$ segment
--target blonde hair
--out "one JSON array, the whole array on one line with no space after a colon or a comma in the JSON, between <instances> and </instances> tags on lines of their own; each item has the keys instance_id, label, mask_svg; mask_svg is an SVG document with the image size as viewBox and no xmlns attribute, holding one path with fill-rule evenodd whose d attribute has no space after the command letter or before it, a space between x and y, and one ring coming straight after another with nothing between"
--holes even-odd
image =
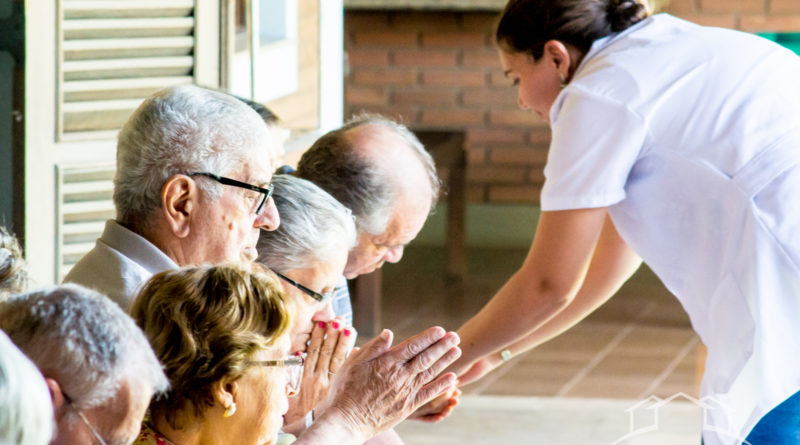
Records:
<instances>
[{"instance_id":1,"label":"blonde hair","mask_svg":"<svg viewBox=\"0 0 800 445\"><path fill-rule=\"evenodd\" d=\"M151 416L165 418L174 429L183 428L177 421L180 413L185 412L201 420L206 409L214 405L212 390L214 384L223 379L234 380L243 376L254 353L273 344L275 340L287 332L290 324L290 316L280 285L270 272L258 265L221 264L196 266L162 272L152 277L138 295L131 309L131 314L145 333L164 368L171 386L165 397L156 398L150 404Z\"/></svg>"}]
</instances>

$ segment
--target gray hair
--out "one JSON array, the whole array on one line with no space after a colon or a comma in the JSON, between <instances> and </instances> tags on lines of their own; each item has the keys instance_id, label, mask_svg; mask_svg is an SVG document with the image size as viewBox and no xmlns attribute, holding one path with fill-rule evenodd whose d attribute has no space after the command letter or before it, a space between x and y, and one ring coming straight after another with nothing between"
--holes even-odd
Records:
<instances>
[{"instance_id":1,"label":"gray hair","mask_svg":"<svg viewBox=\"0 0 800 445\"><path fill-rule=\"evenodd\" d=\"M161 190L165 182L174 175L202 171L223 175L239 168L253 150L265 150L255 156L268 156L267 146L279 144L277 135L273 135L259 115L245 104L231 96L190 85L184 85L163 90L146 99L131 116L119 133L117 149L117 168L115 177L113 198L119 222L139 233L146 227L149 214L161 206ZM208 181L203 180L200 184L213 200L218 197L220 188Z\"/></svg>"},{"instance_id":2,"label":"gray hair","mask_svg":"<svg viewBox=\"0 0 800 445\"><path fill-rule=\"evenodd\" d=\"M359 153L346 136L349 130L366 125L381 125L391 130L404 140L423 166L427 174L432 192L431 210L438 200L440 184L433 159L415 135L406 126L380 115L364 113L356 116L340 128L329 132L321 137L303 155L298 163L297 172L298 176L310 180L332 195L354 213L359 230L374 234L378 234L384 232L394 209L397 187L390 178L389 172L373 159Z\"/></svg>"},{"instance_id":3,"label":"gray hair","mask_svg":"<svg viewBox=\"0 0 800 445\"><path fill-rule=\"evenodd\" d=\"M5 227L0 226L0 301L8 295L25 291L28 284L27 266L22 254L22 250L16 237L7 231Z\"/></svg>"},{"instance_id":4,"label":"gray hair","mask_svg":"<svg viewBox=\"0 0 800 445\"><path fill-rule=\"evenodd\" d=\"M4 333L0 330L0 444L35 445L45 445L50 442L54 431L54 419L49 391L41 374L36 367L11 341Z\"/></svg>"},{"instance_id":5,"label":"gray hair","mask_svg":"<svg viewBox=\"0 0 800 445\"><path fill-rule=\"evenodd\" d=\"M258 261L279 272L294 269L312 267L317 264L333 261L338 252L347 252L356 245L356 231L354 222L350 211L330 195L309 181L287 175L274 175L273 180L275 205L281 217L281 225L274 231L261 231L258 247L259 256Z\"/></svg>"},{"instance_id":6,"label":"gray hair","mask_svg":"<svg viewBox=\"0 0 800 445\"><path fill-rule=\"evenodd\" d=\"M165 391L169 384L161 366L144 335L131 318L119 306L103 295L75 284L63 284L44 288L15 296L0 305L0 329L4 330L12 340L47 376L57 381L79 411L103 405L116 395L121 385L127 381L147 383L156 394Z\"/></svg>"}]
</instances>

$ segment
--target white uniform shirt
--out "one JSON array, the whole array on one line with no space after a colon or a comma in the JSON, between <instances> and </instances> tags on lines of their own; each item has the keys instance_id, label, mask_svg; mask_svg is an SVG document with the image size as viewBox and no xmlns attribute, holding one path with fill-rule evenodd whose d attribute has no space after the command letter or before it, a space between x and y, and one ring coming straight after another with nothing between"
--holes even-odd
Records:
<instances>
[{"instance_id":1,"label":"white uniform shirt","mask_svg":"<svg viewBox=\"0 0 800 445\"><path fill-rule=\"evenodd\" d=\"M595 43L550 111L552 138L541 201L543 211L606 207L619 233L680 300L709 352L701 392L704 405L704 438L706 445L740 443L762 415L800 389L800 142L800 60L795 54L766 40L740 32L698 26L662 13Z\"/></svg>"}]
</instances>

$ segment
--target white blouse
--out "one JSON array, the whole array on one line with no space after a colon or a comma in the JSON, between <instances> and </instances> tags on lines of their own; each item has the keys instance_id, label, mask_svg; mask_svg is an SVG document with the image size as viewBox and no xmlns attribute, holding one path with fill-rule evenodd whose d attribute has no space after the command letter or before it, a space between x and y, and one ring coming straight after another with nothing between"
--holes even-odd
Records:
<instances>
[{"instance_id":1,"label":"white blouse","mask_svg":"<svg viewBox=\"0 0 800 445\"><path fill-rule=\"evenodd\" d=\"M704 438L706 445L740 443L763 415L800 389L800 118L800 60L795 54L762 38L735 31L698 26L661 13L615 35L597 41L581 63L569 85L561 92L550 112L552 138L541 199L543 211L606 207L619 233L680 300L709 352L701 392L704 403Z\"/></svg>"}]
</instances>

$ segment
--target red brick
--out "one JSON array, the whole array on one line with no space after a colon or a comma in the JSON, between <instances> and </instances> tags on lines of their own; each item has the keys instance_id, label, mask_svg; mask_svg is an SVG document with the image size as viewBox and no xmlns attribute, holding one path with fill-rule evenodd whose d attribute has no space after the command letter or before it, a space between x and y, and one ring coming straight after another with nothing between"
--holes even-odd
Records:
<instances>
[{"instance_id":1,"label":"red brick","mask_svg":"<svg viewBox=\"0 0 800 445\"><path fill-rule=\"evenodd\" d=\"M698 4L699 0L670 0L661 10L675 15L686 12L695 12L698 8Z\"/></svg>"},{"instance_id":2,"label":"red brick","mask_svg":"<svg viewBox=\"0 0 800 445\"><path fill-rule=\"evenodd\" d=\"M352 82L356 85L373 86L409 86L417 83L418 73L414 70L356 70L351 75Z\"/></svg>"},{"instance_id":3,"label":"red brick","mask_svg":"<svg viewBox=\"0 0 800 445\"><path fill-rule=\"evenodd\" d=\"M468 184L467 191L467 198L468 202L477 202L479 203L487 201L487 192L486 187L482 185L478 185Z\"/></svg>"},{"instance_id":4,"label":"red brick","mask_svg":"<svg viewBox=\"0 0 800 445\"><path fill-rule=\"evenodd\" d=\"M699 0L700 10L706 12L718 12L725 13L738 12L761 13L765 12L765 0Z\"/></svg>"},{"instance_id":5,"label":"red brick","mask_svg":"<svg viewBox=\"0 0 800 445\"><path fill-rule=\"evenodd\" d=\"M489 143L519 144L524 142L525 138L525 130L521 129L468 129L466 137L466 146L474 146Z\"/></svg>"},{"instance_id":6,"label":"red brick","mask_svg":"<svg viewBox=\"0 0 800 445\"><path fill-rule=\"evenodd\" d=\"M358 30L381 30L386 29L389 25L389 14L384 12L346 11L344 15L344 29L345 33Z\"/></svg>"},{"instance_id":7,"label":"red brick","mask_svg":"<svg viewBox=\"0 0 800 445\"><path fill-rule=\"evenodd\" d=\"M348 62L352 67L371 66L369 67L379 66L386 67L389 63L389 53L385 50L374 50L352 49L346 52Z\"/></svg>"},{"instance_id":8,"label":"red brick","mask_svg":"<svg viewBox=\"0 0 800 445\"><path fill-rule=\"evenodd\" d=\"M482 148L469 148L466 150L467 158L467 165L473 165L484 164L486 159L486 150Z\"/></svg>"},{"instance_id":9,"label":"red brick","mask_svg":"<svg viewBox=\"0 0 800 445\"><path fill-rule=\"evenodd\" d=\"M551 135L549 126L546 122L541 122L542 125L538 128L532 129L528 137L528 143L532 145L544 145L545 147L549 146L551 139Z\"/></svg>"},{"instance_id":10,"label":"red brick","mask_svg":"<svg viewBox=\"0 0 800 445\"><path fill-rule=\"evenodd\" d=\"M425 12L415 11L413 12L401 11L392 13L390 21L392 27L399 30L441 31L448 30L455 31L460 28L460 24L459 15L448 11L431 11Z\"/></svg>"},{"instance_id":11,"label":"red brick","mask_svg":"<svg viewBox=\"0 0 800 445\"><path fill-rule=\"evenodd\" d=\"M490 13L466 13L461 18L461 28L466 31L481 31L493 33L497 23L498 17L497 13L492 12Z\"/></svg>"},{"instance_id":12,"label":"red brick","mask_svg":"<svg viewBox=\"0 0 800 445\"><path fill-rule=\"evenodd\" d=\"M528 180L533 183L543 184L545 180L544 171L544 165L540 165L533 168L529 171L528 176Z\"/></svg>"},{"instance_id":13,"label":"red brick","mask_svg":"<svg viewBox=\"0 0 800 445\"><path fill-rule=\"evenodd\" d=\"M457 91L453 90L437 90L433 91L429 90L398 90L393 93L392 99L392 103L403 105L439 105L444 106L449 105L456 106L457 96Z\"/></svg>"},{"instance_id":14,"label":"red brick","mask_svg":"<svg viewBox=\"0 0 800 445\"><path fill-rule=\"evenodd\" d=\"M681 13L675 15L685 20L705 26L712 26L733 29L737 29L738 25L737 21L738 15L733 13L726 14L722 13L718 14L700 13Z\"/></svg>"},{"instance_id":15,"label":"red brick","mask_svg":"<svg viewBox=\"0 0 800 445\"><path fill-rule=\"evenodd\" d=\"M423 109L420 122L425 125L436 126L459 126L484 124L484 111L458 110L435 110Z\"/></svg>"},{"instance_id":16,"label":"red brick","mask_svg":"<svg viewBox=\"0 0 800 445\"><path fill-rule=\"evenodd\" d=\"M800 15L763 16L745 15L741 17L740 29L751 32L763 32L767 31L778 32L797 32L800 28Z\"/></svg>"},{"instance_id":17,"label":"red brick","mask_svg":"<svg viewBox=\"0 0 800 445\"><path fill-rule=\"evenodd\" d=\"M515 166L511 167L507 166L477 165L474 166L470 165L467 170L467 177L469 182L496 183L506 184L511 183L525 183L526 169L520 166Z\"/></svg>"},{"instance_id":18,"label":"red brick","mask_svg":"<svg viewBox=\"0 0 800 445\"><path fill-rule=\"evenodd\" d=\"M423 71L422 76L422 84L432 86L465 87L473 87L484 86L486 82L486 76L483 71L459 69L460 70L431 70Z\"/></svg>"},{"instance_id":19,"label":"red brick","mask_svg":"<svg viewBox=\"0 0 800 445\"><path fill-rule=\"evenodd\" d=\"M357 31L352 34L353 41L356 45L371 46L416 46L418 42L418 35L414 32L407 32L383 30L385 31Z\"/></svg>"},{"instance_id":20,"label":"red brick","mask_svg":"<svg viewBox=\"0 0 800 445\"><path fill-rule=\"evenodd\" d=\"M368 88L353 86L346 86L344 93L344 99L346 104L351 105L388 105L388 93L385 89L379 88Z\"/></svg>"},{"instance_id":21,"label":"red brick","mask_svg":"<svg viewBox=\"0 0 800 445\"><path fill-rule=\"evenodd\" d=\"M460 61L461 65L469 67L486 67L497 70L501 69L498 53L494 50L465 50L462 55Z\"/></svg>"},{"instance_id":22,"label":"red brick","mask_svg":"<svg viewBox=\"0 0 800 445\"><path fill-rule=\"evenodd\" d=\"M530 148L494 148L490 150L489 162L493 164L514 164L537 165L541 165L546 161L547 153L545 150Z\"/></svg>"},{"instance_id":23,"label":"red brick","mask_svg":"<svg viewBox=\"0 0 800 445\"><path fill-rule=\"evenodd\" d=\"M397 50L393 52L392 59L393 64L399 66L441 67L454 67L457 65L456 61L458 53L454 50L440 50L434 51L428 50L424 51L416 50Z\"/></svg>"},{"instance_id":24,"label":"red brick","mask_svg":"<svg viewBox=\"0 0 800 445\"><path fill-rule=\"evenodd\" d=\"M516 89L508 88L482 88L480 89L470 89L462 91L462 101L465 106L481 106L495 108L508 108L513 109L517 107L517 93Z\"/></svg>"},{"instance_id":25,"label":"red brick","mask_svg":"<svg viewBox=\"0 0 800 445\"><path fill-rule=\"evenodd\" d=\"M770 0L768 4L769 10L772 13L800 13L800 0Z\"/></svg>"},{"instance_id":26,"label":"red brick","mask_svg":"<svg viewBox=\"0 0 800 445\"><path fill-rule=\"evenodd\" d=\"M523 202L538 203L541 195L541 186L537 185L528 185L524 186L489 186L489 195L488 197L490 202Z\"/></svg>"},{"instance_id":27,"label":"red brick","mask_svg":"<svg viewBox=\"0 0 800 445\"><path fill-rule=\"evenodd\" d=\"M489 124L492 125L529 126L536 124L542 120L534 113L530 111L519 110L515 111L495 110L489 111Z\"/></svg>"},{"instance_id":28,"label":"red brick","mask_svg":"<svg viewBox=\"0 0 800 445\"><path fill-rule=\"evenodd\" d=\"M478 32L445 32L443 33L422 33L421 40L423 47L452 47L459 48L482 47L487 45L488 39L486 33Z\"/></svg>"}]
</instances>

